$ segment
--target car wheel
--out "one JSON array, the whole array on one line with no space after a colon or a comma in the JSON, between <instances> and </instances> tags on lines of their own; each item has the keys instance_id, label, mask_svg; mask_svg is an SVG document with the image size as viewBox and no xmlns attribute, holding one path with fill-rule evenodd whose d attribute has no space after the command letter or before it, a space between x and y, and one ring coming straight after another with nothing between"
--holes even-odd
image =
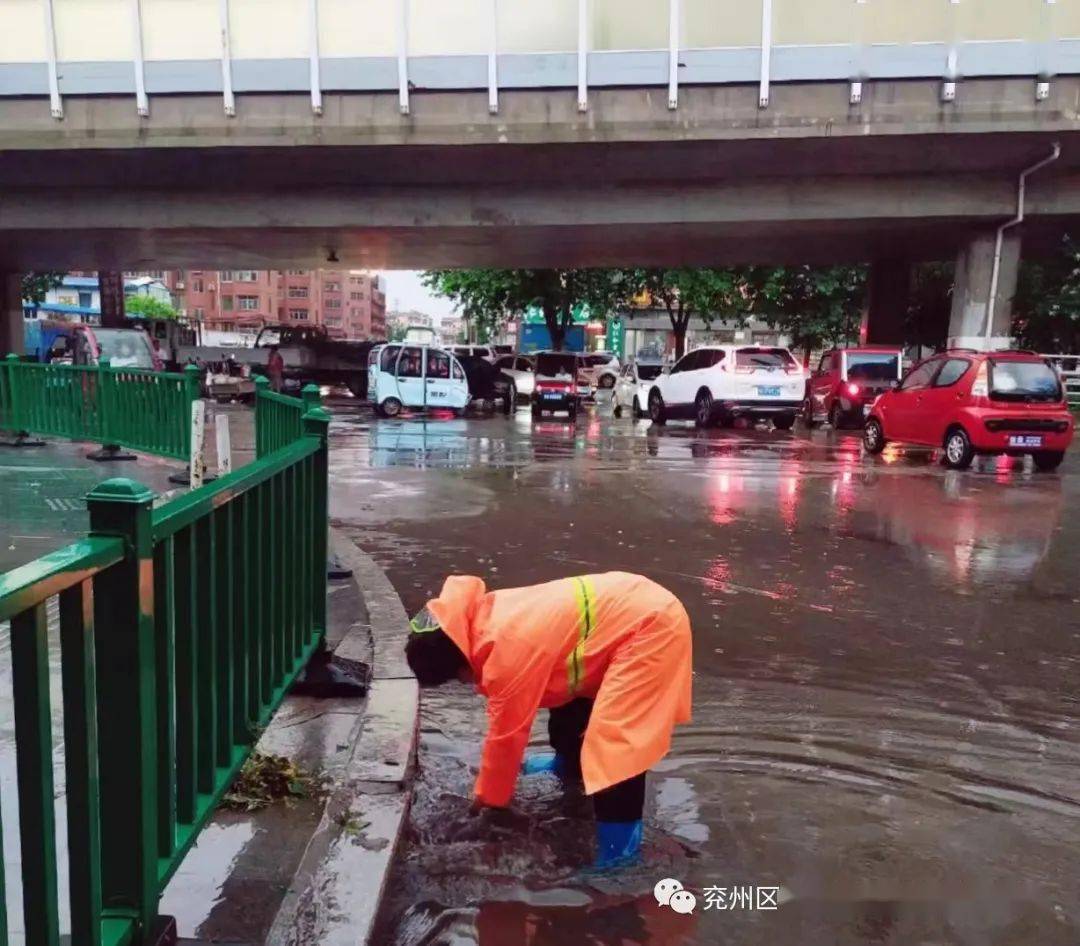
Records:
<instances>
[{"instance_id":1,"label":"car wheel","mask_svg":"<svg viewBox=\"0 0 1080 946\"><path fill-rule=\"evenodd\" d=\"M863 445L867 453L874 454L880 454L884 449L887 442L880 421L875 418L870 418L865 425L863 435Z\"/></svg>"},{"instance_id":2,"label":"car wheel","mask_svg":"<svg viewBox=\"0 0 1080 946\"><path fill-rule=\"evenodd\" d=\"M811 398L806 398L803 403L801 413L803 422L807 428L812 429L816 426L816 422L814 416L813 408Z\"/></svg>"},{"instance_id":3,"label":"car wheel","mask_svg":"<svg viewBox=\"0 0 1080 946\"><path fill-rule=\"evenodd\" d=\"M402 403L397 398L389 397L384 400L381 405L382 415L389 418L397 417L401 413L402 407Z\"/></svg>"},{"instance_id":4,"label":"car wheel","mask_svg":"<svg viewBox=\"0 0 1080 946\"><path fill-rule=\"evenodd\" d=\"M613 409L613 416L618 419L622 417L622 408L620 404L616 402Z\"/></svg>"},{"instance_id":5,"label":"car wheel","mask_svg":"<svg viewBox=\"0 0 1080 946\"><path fill-rule=\"evenodd\" d=\"M695 423L700 428L706 428L712 426L714 419L714 403L710 392L706 390L699 393L695 402Z\"/></svg>"},{"instance_id":6,"label":"car wheel","mask_svg":"<svg viewBox=\"0 0 1080 946\"><path fill-rule=\"evenodd\" d=\"M572 403L568 410L568 418L571 422L575 421L577 416L578 410L578 406L576 403Z\"/></svg>"},{"instance_id":7,"label":"car wheel","mask_svg":"<svg viewBox=\"0 0 1080 946\"><path fill-rule=\"evenodd\" d=\"M944 446L943 464L951 469L963 470L969 467L974 459L975 451L966 432L962 427L954 427L946 434Z\"/></svg>"},{"instance_id":8,"label":"car wheel","mask_svg":"<svg viewBox=\"0 0 1080 946\"><path fill-rule=\"evenodd\" d=\"M640 419L644 416L644 412L642 411L636 395L635 394L632 404L632 416L635 420Z\"/></svg>"},{"instance_id":9,"label":"car wheel","mask_svg":"<svg viewBox=\"0 0 1080 946\"><path fill-rule=\"evenodd\" d=\"M844 424L844 413L839 404L840 403L834 402L829 411L828 419L830 424L834 430L839 430L843 428Z\"/></svg>"},{"instance_id":10,"label":"car wheel","mask_svg":"<svg viewBox=\"0 0 1080 946\"><path fill-rule=\"evenodd\" d=\"M795 413L789 414L781 414L773 417L773 424L776 429L781 430L789 430L794 426L795 420Z\"/></svg>"},{"instance_id":11,"label":"car wheel","mask_svg":"<svg viewBox=\"0 0 1080 946\"><path fill-rule=\"evenodd\" d=\"M516 402L516 389L514 385L511 384L504 398L504 414L509 416L513 413Z\"/></svg>"},{"instance_id":12,"label":"car wheel","mask_svg":"<svg viewBox=\"0 0 1080 946\"><path fill-rule=\"evenodd\" d=\"M1038 471L1045 472L1051 472L1057 469L1062 462L1065 455L1064 451L1040 451L1032 455L1035 467Z\"/></svg>"},{"instance_id":13,"label":"car wheel","mask_svg":"<svg viewBox=\"0 0 1080 946\"><path fill-rule=\"evenodd\" d=\"M649 394L649 415L653 422L658 425L662 425L666 423L666 411L662 397L658 391L654 390Z\"/></svg>"}]
</instances>

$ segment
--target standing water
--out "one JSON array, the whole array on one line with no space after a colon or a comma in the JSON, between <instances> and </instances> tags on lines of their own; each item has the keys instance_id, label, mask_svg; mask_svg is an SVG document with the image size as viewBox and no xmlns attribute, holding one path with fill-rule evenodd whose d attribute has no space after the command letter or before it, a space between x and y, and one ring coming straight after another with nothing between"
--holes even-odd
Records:
<instances>
[{"instance_id":1,"label":"standing water","mask_svg":"<svg viewBox=\"0 0 1080 946\"><path fill-rule=\"evenodd\" d=\"M424 693L418 779L409 825L374 942L412 946L435 944L932 944L1074 945L1080 937L1080 737L1080 590L1080 520L1065 513L1080 501L1080 473L1072 457L1055 477L999 462L966 474L947 473L922 454L863 458L857 438L825 432L663 430L595 415L575 425L530 423L524 411L515 419L378 422L349 418L334 427L333 511L337 523L380 560L410 611L420 608L450 573L479 574L491 588L529 584L578 573L615 569L644 572L680 596L694 622L694 722L678 730L670 754L650 775L642 864L628 871L591 875L592 819L589 801L548 775L520 780L512 809L470 817L467 811L485 725L483 700L460 684ZM696 896L693 913L678 913L653 898L655 884L672 877ZM774 888L779 909L763 909L756 888ZM544 711L533 732L533 748L544 746ZM749 904L733 888L753 888Z\"/></svg>"}]
</instances>

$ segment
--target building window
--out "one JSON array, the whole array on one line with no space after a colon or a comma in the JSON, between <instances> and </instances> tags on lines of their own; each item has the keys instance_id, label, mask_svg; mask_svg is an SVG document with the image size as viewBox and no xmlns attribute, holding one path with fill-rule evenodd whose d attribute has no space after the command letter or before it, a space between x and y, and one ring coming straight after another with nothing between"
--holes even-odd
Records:
<instances>
[{"instance_id":1,"label":"building window","mask_svg":"<svg viewBox=\"0 0 1080 946\"><path fill-rule=\"evenodd\" d=\"M292 286L288 288L288 297L298 299L306 299L309 295L308 287L298 286Z\"/></svg>"},{"instance_id":2,"label":"building window","mask_svg":"<svg viewBox=\"0 0 1080 946\"><path fill-rule=\"evenodd\" d=\"M287 275L298 276L302 276L307 274L307 271L302 269L294 269L290 270L287 270Z\"/></svg>"},{"instance_id":3,"label":"building window","mask_svg":"<svg viewBox=\"0 0 1080 946\"><path fill-rule=\"evenodd\" d=\"M341 299L325 299L325 307L329 309L341 309Z\"/></svg>"},{"instance_id":4,"label":"building window","mask_svg":"<svg viewBox=\"0 0 1080 946\"><path fill-rule=\"evenodd\" d=\"M233 308L233 295L223 295L221 298L221 307L223 311L231 311Z\"/></svg>"},{"instance_id":5,"label":"building window","mask_svg":"<svg viewBox=\"0 0 1080 946\"><path fill-rule=\"evenodd\" d=\"M258 271L236 271L234 275L235 281L242 282L258 282Z\"/></svg>"},{"instance_id":6,"label":"building window","mask_svg":"<svg viewBox=\"0 0 1080 946\"><path fill-rule=\"evenodd\" d=\"M332 317L328 316L325 320L326 324L332 326L338 326L342 323L340 317Z\"/></svg>"},{"instance_id":7,"label":"building window","mask_svg":"<svg viewBox=\"0 0 1080 946\"><path fill-rule=\"evenodd\" d=\"M297 321L308 321L308 310L306 309L294 308L289 310L289 315L292 320Z\"/></svg>"},{"instance_id":8,"label":"building window","mask_svg":"<svg viewBox=\"0 0 1080 946\"><path fill-rule=\"evenodd\" d=\"M237 308L242 311L257 311L259 308L259 296L237 296Z\"/></svg>"},{"instance_id":9,"label":"building window","mask_svg":"<svg viewBox=\"0 0 1080 946\"><path fill-rule=\"evenodd\" d=\"M233 271L220 271L220 282L230 282L234 280Z\"/></svg>"},{"instance_id":10,"label":"building window","mask_svg":"<svg viewBox=\"0 0 1080 946\"><path fill-rule=\"evenodd\" d=\"M202 293L204 290L204 283L202 279L192 279L192 290L197 293Z\"/></svg>"},{"instance_id":11,"label":"building window","mask_svg":"<svg viewBox=\"0 0 1080 946\"><path fill-rule=\"evenodd\" d=\"M359 301L363 299L363 292L350 292L350 299L354 301Z\"/></svg>"},{"instance_id":12,"label":"building window","mask_svg":"<svg viewBox=\"0 0 1080 946\"><path fill-rule=\"evenodd\" d=\"M324 290L328 292L336 292L340 291L340 283L336 282L326 282L324 285Z\"/></svg>"},{"instance_id":13,"label":"building window","mask_svg":"<svg viewBox=\"0 0 1080 946\"><path fill-rule=\"evenodd\" d=\"M203 320L205 316L205 311L203 307L194 307L194 313L196 320Z\"/></svg>"},{"instance_id":14,"label":"building window","mask_svg":"<svg viewBox=\"0 0 1080 946\"><path fill-rule=\"evenodd\" d=\"M81 291L78 294L78 305L82 307L88 308L92 306L92 293Z\"/></svg>"}]
</instances>

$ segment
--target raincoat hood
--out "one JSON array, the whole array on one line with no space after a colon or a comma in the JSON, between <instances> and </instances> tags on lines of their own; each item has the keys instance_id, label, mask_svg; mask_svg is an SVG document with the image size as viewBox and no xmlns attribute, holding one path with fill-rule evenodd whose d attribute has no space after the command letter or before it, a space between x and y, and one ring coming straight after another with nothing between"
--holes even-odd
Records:
<instances>
[{"instance_id":1,"label":"raincoat hood","mask_svg":"<svg viewBox=\"0 0 1080 946\"><path fill-rule=\"evenodd\" d=\"M484 580L475 576L451 576L446 578L440 596L428 601L427 608L438 621L442 629L462 652L476 671L476 645L474 625L478 610L487 592Z\"/></svg>"}]
</instances>

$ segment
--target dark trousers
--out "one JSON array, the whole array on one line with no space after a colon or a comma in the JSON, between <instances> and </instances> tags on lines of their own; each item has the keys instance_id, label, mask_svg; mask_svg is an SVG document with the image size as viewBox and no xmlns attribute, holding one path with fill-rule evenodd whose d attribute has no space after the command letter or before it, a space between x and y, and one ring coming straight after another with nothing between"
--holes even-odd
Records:
<instances>
[{"instance_id":1,"label":"dark trousers","mask_svg":"<svg viewBox=\"0 0 1080 946\"><path fill-rule=\"evenodd\" d=\"M593 706L592 699L578 698L563 706L551 709L548 723L549 743L556 753L564 759L567 767L566 774L581 776L580 757L583 740ZM598 821L611 822L630 822L641 820L643 814L646 778L644 772L636 776L593 794L594 811Z\"/></svg>"}]
</instances>

